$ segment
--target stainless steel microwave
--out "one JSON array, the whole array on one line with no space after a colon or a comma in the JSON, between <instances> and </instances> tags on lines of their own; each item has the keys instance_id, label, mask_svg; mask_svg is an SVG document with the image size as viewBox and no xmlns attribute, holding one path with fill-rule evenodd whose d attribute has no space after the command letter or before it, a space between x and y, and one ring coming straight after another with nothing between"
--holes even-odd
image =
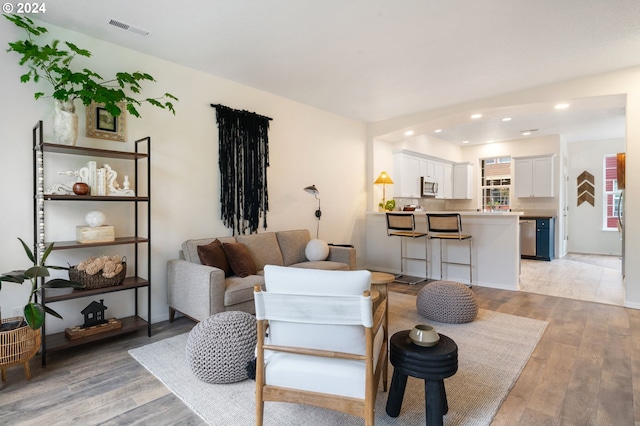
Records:
<instances>
[{"instance_id":1,"label":"stainless steel microwave","mask_svg":"<svg viewBox=\"0 0 640 426\"><path fill-rule=\"evenodd\" d=\"M433 197L437 196L438 190L438 182L434 178L426 177L421 177L421 196L426 197Z\"/></svg>"}]
</instances>

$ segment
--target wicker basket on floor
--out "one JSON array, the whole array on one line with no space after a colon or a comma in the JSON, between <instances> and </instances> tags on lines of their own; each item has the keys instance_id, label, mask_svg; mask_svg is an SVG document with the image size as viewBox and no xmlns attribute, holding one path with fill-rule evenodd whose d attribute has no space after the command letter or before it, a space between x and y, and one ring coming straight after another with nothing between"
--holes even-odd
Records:
<instances>
[{"instance_id":1,"label":"wicker basket on floor","mask_svg":"<svg viewBox=\"0 0 640 426\"><path fill-rule=\"evenodd\" d=\"M126 261L122 261L123 270L115 276L110 278L103 277L101 272L91 275L83 271L79 271L76 266L69 267L69 280L82 284L84 290L110 287L120 285L124 280L126 276Z\"/></svg>"},{"instance_id":2,"label":"wicker basket on floor","mask_svg":"<svg viewBox=\"0 0 640 426\"><path fill-rule=\"evenodd\" d=\"M41 342L41 329L34 330L26 325L13 330L5 331L0 332L0 366L2 381L6 381L6 368L17 365L23 364L27 380L31 379L31 376L28 362L37 352L40 348ZM18 322L22 322L22 317L3 318L2 323Z\"/></svg>"}]
</instances>

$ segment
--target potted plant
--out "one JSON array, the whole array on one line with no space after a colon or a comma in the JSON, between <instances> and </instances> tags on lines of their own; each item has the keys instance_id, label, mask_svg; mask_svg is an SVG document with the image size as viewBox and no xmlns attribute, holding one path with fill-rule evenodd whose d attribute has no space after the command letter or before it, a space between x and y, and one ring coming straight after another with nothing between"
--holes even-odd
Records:
<instances>
[{"instance_id":1,"label":"potted plant","mask_svg":"<svg viewBox=\"0 0 640 426\"><path fill-rule=\"evenodd\" d=\"M80 99L84 105L89 105L93 102L103 104L105 110L115 118L123 112L117 104L124 104L128 112L135 117L141 117L136 107L145 102L163 109L167 109L176 115L172 101L179 100L169 92L160 97L139 99L130 96L126 93L139 94L142 89L140 82L156 80L150 75L139 71L133 73L119 72L112 79L104 79L98 74L86 68L79 70L74 70L70 67L75 56L91 57L91 52L80 48L71 42L55 40L49 44L38 44L37 38L47 33L47 29L37 25L26 16L4 14L4 17L26 32L28 39L10 42L8 52L17 52L21 57L19 63L28 67L29 71L19 78L24 83L31 81L38 82L45 79L52 87L52 91L48 94L39 91L34 94L36 100L44 96L51 96L55 101L54 128L75 127L75 134L77 138L77 120L74 103L75 99ZM61 123L57 126L57 121L70 118L76 124ZM61 143L75 144L75 139Z\"/></svg>"},{"instance_id":2,"label":"potted plant","mask_svg":"<svg viewBox=\"0 0 640 426\"><path fill-rule=\"evenodd\" d=\"M0 291L2 288L2 282L8 282L21 284L28 280L31 285L31 290L28 301L23 310L24 319L30 328L38 331L43 324L46 312L62 320L62 316L49 307L37 302L36 297L38 292L40 298L44 297L43 288L61 288L65 287L82 288L82 284L68 280L59 278L53 279L44 283L41 278L50 276L49 269L68 270L66 267L54 266L45 264L47 258L53 248L53 243L48 246L44 251L40 262L38 262L29 247L19 238L28 257L32 261L33 266L25 270L16 270L4 273L0 277ZM23 324L15 324L16 328Z\"/></svg>"},{"instance_id":3,"label":"potted plant","mask_svg":"<svg viewBox=\"0 0 640 426\"><path fill-rule=\"evenodd\" d=\"M58 318L63 318L49 307L37 302L35 298L37 293L41 292L40 297L44 298L43 288L54 288L67 287L82 288L81 284L63 279L53 279L43 283L42 277L50 276L49 269L69 269L64 267L46 265L45 262L53 247L53 243L46 248L39 263L32 252L22 239L19 239L27 255L34 265L28 269L11 271L0 275L0 291L3 282L22 283L28 280L31 284L31 290L28 301L23 310L24 317L10 318L4 321L0 317L0 368L3 382L6 378L6 368L16 365L23 365L27 379L32 379L29 367L29 361L39 350L41 342L41 327L44 322L46 312Z\"/></svg>"}]
</instances>

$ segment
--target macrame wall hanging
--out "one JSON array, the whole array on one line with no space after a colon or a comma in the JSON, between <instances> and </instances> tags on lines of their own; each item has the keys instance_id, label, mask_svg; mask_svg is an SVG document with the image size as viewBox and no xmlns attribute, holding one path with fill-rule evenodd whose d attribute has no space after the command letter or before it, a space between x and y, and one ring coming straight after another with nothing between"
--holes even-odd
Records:
<instances>
[{"instance_id":1,"label":"macrame wall hanging","mask_svg":"<svg viewBox=\"0 0 640 426\"><path fill-rule=\"evenodd\" d=\"M269 164L268 139L268 131L270 118L246 111L232 109L222 105L211 104L216 110L219 133L219 166L221 178L221 190L220 194L221 210L221 218L225 226L232 229L234 234L257 233L261 216L263 219L262 227L267 228L268 195L267 184L267 168Z\"/></svg>"}]
</instances>

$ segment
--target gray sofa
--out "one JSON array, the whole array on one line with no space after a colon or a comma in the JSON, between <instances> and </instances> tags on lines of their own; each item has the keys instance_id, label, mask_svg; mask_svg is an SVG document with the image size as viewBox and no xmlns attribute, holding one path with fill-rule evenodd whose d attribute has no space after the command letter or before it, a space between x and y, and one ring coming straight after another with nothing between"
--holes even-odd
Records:
<instances>
[{"instance_id":1,"label":"gray sofa","mask_svg":"<svg viewBox=\"0 0 640 426\"><path fill-rule=\"evenodd\" d=\"M239 242L246 246L256 266L257 274L244 277L234 276L226 276L222 269L201 264L197 247L207 245L217 238L192 239L183 242L180 258L168 261L168 300L170 321L174 321L175 313L178 312L196 321L201 321L218 312L235 310L255 313L253 294L254 285L259 284L264 285L263 269L266 264L302 268L333 270L356 270L356 256L355 249L351 247L329 246L329 257L322 261L307 261L304 250L311 239L308 229L275 232L270 232L232 237L217 237L221 243Z\"/></svg>"}]
</instances>

